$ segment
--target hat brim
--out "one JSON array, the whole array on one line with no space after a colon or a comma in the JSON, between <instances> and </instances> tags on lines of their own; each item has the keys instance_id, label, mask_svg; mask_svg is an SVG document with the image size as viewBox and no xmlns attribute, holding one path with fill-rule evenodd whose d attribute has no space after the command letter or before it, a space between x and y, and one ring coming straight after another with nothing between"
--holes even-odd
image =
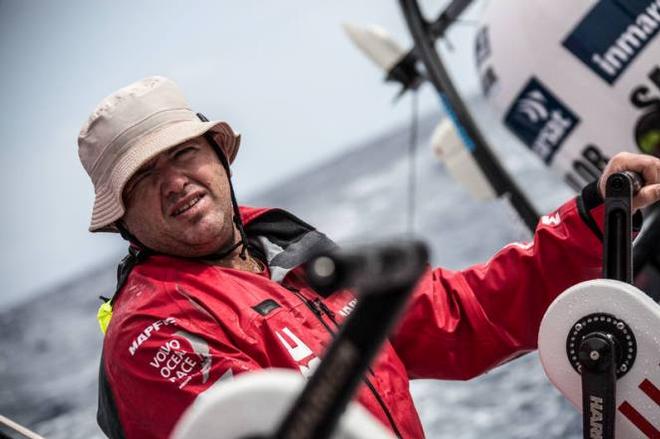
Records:
<instances>
[{"instance_id":1,"label":"hat brim","mask_svg":"<svg viewBox=\"0 0 660 439\"><path fill-rule=\"evenodd\" d=\"M170 124L139 139L116 161L109 176L97 185L89 232L118 232L114 223L124 215L125 211L122 194L124 186L136 171L146 163L161 153L181 143L204 134L210 132L225 154L229 163L233 162L237 154L240 143L240 134L236 133L225 121L213 121L205 122L194 120L188 120Z\"/></svg>"}]
</instances>

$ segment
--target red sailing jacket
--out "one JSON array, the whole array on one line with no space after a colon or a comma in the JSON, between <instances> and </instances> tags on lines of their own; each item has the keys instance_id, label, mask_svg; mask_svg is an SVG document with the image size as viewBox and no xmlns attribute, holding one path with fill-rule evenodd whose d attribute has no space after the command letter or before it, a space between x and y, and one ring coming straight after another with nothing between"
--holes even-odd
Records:
<instances>
[{"instance_id":1,"label":"red sailing jacket","mask_svg":"<svg viewBox=\"0 0 660 439\"><path fill-rule=\"evenodd\" d=\"M100 372L98 423L111 438L166 438L183 412L197 396L218 381L261 368L278 367L298 370L306 376L319 360L337 328L355 307L356 299L349 291L341 291L324 298L310 288L301 275L299 266L308 256L307 250L333 245L326 236L284 211L241 208L249 238L270 268L259 275L196 261L154 254L135 266L115 299L113 316L105 337ZM409 378L468 379L536 347L539 323L549 303L568 286L600 275L602 209L582 195L541 220L531 243L507 245L488 262L460 271L428 269L414 293L405 315L379 354L355 398L379 420L402 438L422 438L424 434L409 391Z\"/></svg>"}]
</instances>

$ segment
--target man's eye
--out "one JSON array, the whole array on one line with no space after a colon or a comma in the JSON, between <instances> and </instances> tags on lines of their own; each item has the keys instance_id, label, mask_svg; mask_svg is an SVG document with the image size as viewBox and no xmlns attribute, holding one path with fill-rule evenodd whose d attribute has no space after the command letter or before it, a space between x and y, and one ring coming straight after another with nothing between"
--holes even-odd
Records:
<instances>
[{"instance_id":1,"label":"man's eye","mask_svg":"<svg viewBox=\"0 0 660 439\"><path fill-rule=\"evenodd\" d=\"M176 151L176 153L174 155L175 158L178 158L188 154L194 151L195 149L192 147L186 147Z\"/></svg>"},{"instance_id":2,"label":"man's eye","mask_svg":"<svg viewBox=\"0 0 660 439\"><path fill-rule=\"evenodd\" d=\"M134 176L132 180L128 183L125 189L125 193L128 194L132 193L137 187L141 181L142 181L147 177L148 177L151 172L150 171L146 171Z\"/></svg>"}]
</instances>

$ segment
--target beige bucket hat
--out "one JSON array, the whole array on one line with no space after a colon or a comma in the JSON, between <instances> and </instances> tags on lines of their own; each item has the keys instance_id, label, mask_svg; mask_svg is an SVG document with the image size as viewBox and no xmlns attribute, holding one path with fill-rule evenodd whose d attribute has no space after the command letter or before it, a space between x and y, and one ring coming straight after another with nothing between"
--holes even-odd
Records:
<instances>
[{"instance_id":1,"label":"beige bucket hat","mask_svg":"<svg viewBox=\"0 0 660 439\"><path fill-rule=\"evenodd\" d=\"M95 198L89 231L94 232L118 232L113 223L124 215L125 209L122 198L123 188L130 178L141 166L160 153L185 141L210 132L223 150L229 162L233 162L240 144L240 136L224 121L202 122L190 108L183 94L173 81L159 76L152 76L129 85L102 100L81 130L78 139L79 157L95 188Z\"/></svg>"}]
</instances>

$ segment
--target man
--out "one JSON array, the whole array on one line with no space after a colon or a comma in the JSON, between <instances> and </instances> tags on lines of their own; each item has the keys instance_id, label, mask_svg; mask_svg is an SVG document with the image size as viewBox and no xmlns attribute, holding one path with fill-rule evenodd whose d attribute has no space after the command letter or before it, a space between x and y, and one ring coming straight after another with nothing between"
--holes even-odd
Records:
<instances>
[{"instance_id":1,"label":"man","mask_svg":"<svg viewBox=\"0 0 660 439\"><path fill-rule=\"evenodd\" d=\"M308 286L299 266L315 252L335 246L325 235L283 210L237 207L231 184L229 166L236 156L241 138L224 122L207 122L191 111L174 82L161 77L150 77L122 89L103 100L79 134L79 156L94 185L96 195L90 230L118 232L131 243L130 253L120 267L117 291L100 314L103 330L107 326L101 362L98 424L112 438L167 437L183 411L206 389L237 374L270 367L292 368L308 376L336 331L356 303L351 291L341 291L324 298ZM437 268L426 271L400 324L382 349L355 398L398 436L409 438L423 437L423 431L409 392L409 378L467 379L535 347L540 320L549 303L568 286L600 275L603 183L591 186L539 224L533 243L508 245L485 264L457 272ZM623 153L611 161L603 175L622 170L638 171L647 183L634 201L637 209L660 199L660 159Z\"/></svg>"}]
</instances>

